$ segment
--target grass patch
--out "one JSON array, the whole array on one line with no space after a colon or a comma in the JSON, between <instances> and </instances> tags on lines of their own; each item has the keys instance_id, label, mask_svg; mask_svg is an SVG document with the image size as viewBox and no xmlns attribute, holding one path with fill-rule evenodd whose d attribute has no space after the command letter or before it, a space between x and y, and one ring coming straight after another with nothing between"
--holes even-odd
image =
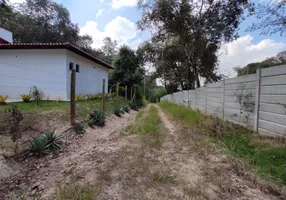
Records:
<instances>
[{"instance_id":1,"label":"grass patch","mask_svg":"<svg viewBox=\"0 0 286 200\"><path fill-rule=\"evenodd\" d=\"M197 132L209 136L214 141L218 142L228 155L232 157L239 157L254 167L259 175L265 179L271 181L280 186L286 186L286 155L285 140L278 139L273 137L265 137L254 133L241 126L226 122L219 119L204 115L194 111L192 109L166 102L162 102L158 105L165 111L177 120L190 127Z\"/></svg>"},{"instance_id":2,"label":"grass patch","mask_svg":"<svg viewBox=\"0 0 286 200\"><path fill-rule=\"evenodd\" d=\"M34 101L29 101L31 102L23 103L25 102L8 103L5 105L0 105L0 111L5 110L12 107L12 105L15 105L25 113L40 113L46 111L51 111L55 109L58 110L62 110L66 112L68 115L70 107L70 102L62 101L63 102L49 101L41 101L39 107L36 106L36 102ZM83 118L87 118L89 113L96 109L96 108L101 109L101 99L96 99L98 100L91 100L77 101L76 104L76 113L78 117ZM105 112L109 114L112 113L115 106L115 102L110 103L107 99L105 105ZM119 107L121 107L127 104L124 99L120 97L119 100Z\"/></svg>"},{"instance_id":3,"label":"grass patch","mask_svg":"<svg viewBox=\"0 0 286 200\"><path fill-rule=\"evenodd\" d=\"M137 114L135 123L126 127L125 131L130 134L139 134L141 137L143 142L155 148L158 148L162 146L164 136L163 131L163 125L161 120L158 114L158 109L153 106L152 105L148 111L141 111Z\"/></svg>"},{"instance_id":4,"label":"grass patch","mask_svg":"<svg viewBox=\"0 0 286 200\"><path fill-rule=\"evenodd\" d=\"M174 183L175 176L174 178L174 176L169 174L169 173L153 172L152 175L152 180L157 182L166 183Z\"/></svg>"},{"instance_id":5,"label":"grass patch","mask_svg":"<svg viewBox=\"0 0 286 200\"><path fill-rule=\"evenodd\" d=\"M94 200L99 193L100 192L96 189L88 187L82 187L78 185L73 185L61 187L59 184L56 188L55 192L54 197L56 200Z\"/></svg>"},{"instance_id":6,"label":"grass patch","mask_svg":"<svg viewBox=\"0 0 286 200\"><path fill-rule=\"evenodd\" d=\"M187 125L193 125L197 124L198 120L198 112L192 110L185 107L186 106L178 105L173 105L165 101L159 103L160 107L165 111L170 114L171 114L172 117L186 124Z\"/></svg>"}]
</instances>

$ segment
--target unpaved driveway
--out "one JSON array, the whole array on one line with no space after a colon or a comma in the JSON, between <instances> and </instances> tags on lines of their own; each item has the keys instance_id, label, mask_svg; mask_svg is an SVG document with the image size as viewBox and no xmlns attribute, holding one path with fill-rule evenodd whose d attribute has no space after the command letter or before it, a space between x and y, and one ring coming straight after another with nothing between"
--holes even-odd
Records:
<instances>
[{"instance_id":1,"label":"unpaved driveway","mask_svg":"<svg viewBox=\"0 0 286 200\"><path fill-rule=\"evenodd\" d=\"M198 135L194 135L188 130L172 121L157 105L151 105L159 109L159 114L165 126L163 146L159 149L144 146L137 134L129 135L120 134L124 127L134 121L136 113L132 110L131 114L126 114L120 118L113 116L108 119L106 128L88 129L86 134L82 136L75 136L72 132L66 148L58 156L50 156L33 161L33 165L24 162L22 173L9 179L2 180L0 185L1 199L6 199L8 193L15 192L19 194L26 194L27 199L33 199L32 196L47 199L51 198L56 184L65 185L77 184L96 188L100 191L96 198L104 200L111 199L117 200L136 199L173 199L255 199L259 200L279 198L262 192L256 184L246 178L247 172L240 176L233 170L226 157L219 151L217 147Z\"/></svg>"}]
</instances>

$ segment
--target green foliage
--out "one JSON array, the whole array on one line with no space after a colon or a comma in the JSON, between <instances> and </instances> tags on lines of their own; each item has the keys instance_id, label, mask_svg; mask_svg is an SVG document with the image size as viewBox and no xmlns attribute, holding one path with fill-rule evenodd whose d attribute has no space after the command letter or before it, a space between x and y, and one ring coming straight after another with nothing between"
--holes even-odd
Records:
<instances>
[{"instance_id":1,"label":"green foliage","mask_svg":"<svg viewBox=\"0 0 286 200\"><path fill-rule=\"evenodd\" d=\"M256 168L257 173L266 179L270 180L279 185L286 185L286 173L285 169L286 157L286 150L283 143L272 137L259 136L259 135L253 133L244 127L227 122L225 122L220 119L200 114L189 108L166 102L160 102L160 107L175 119L189 126L194 130L199 131L199 134L204 134L210 137L219 143L229 156L234 157L239 157L241 158Z\"/></svg>"},{"instance_id":2,"label":"green foliage","mask_svg":"<svg viewBox=\"0 0 286 200\"><path fill-rule=\"evenodd\" d=\"M123 114L125 113L123 106L121 109L120 107L120 113Z\"/></svg>"},{"instance_id":3,"label":"green foliage","mask_svg":"<svg viewBox=\"0 0 286 200\"><path fill-rule=\"evenodd\" d=\"M95 110L94 111L94 112L90 114L90 119L89 117L88 125L92 127L96 125L97 126L103 127L105 124L105 116L104 112L98 109L97 109Z\"/></svg>"},{"instance_id":4,"label":"green foliage","mask_svg":"<svg viewBox=\"0 0 286 200\"><path fill-rule=\"evenodd\" d=\"M31 97L29 94L22 94L20 95L24 103L25 101L26 103L30 101Z\"/></svg>"},{"instance_id":5,"label":"green foliage","mask_svg":"<svg viewBox=\"0 0 286 200\"><path fill-rule=\"evenodd\" d=\"M142 67L140 66L139 59L133 50L126 46L122 46L119 50L118 54L115 58L113 64L115 68L115 69L112 73L110 80L110 84L112 85L118 83L119 81L123 86L127 85L129 89L130 87L136 84L140 84L141 83L143 79L144 71Z\"/></svg>"},{"instance_id":6,"label":"green foliage","mask_svg":"<svg viewBox=\"0 0 286 200\"><path fill-rule=\"evenodd\" d=\"M28 148L28 149L33 155L37 155L37 156L45 154L51 151L54 151L60 149L62 145L62 141L61 140L62 136L52 131L48 130L47 130L41 134L38 138L34 138L30 140L30 144Z\"/></svg>"},{"instance_id":7,"label":"green foliage","mask_svg":"<svg viewBox=\"0 0 286 200\"><path fill-rule=\"evenodd\" d=\"M128 105L125 105L123 108L124 112L129 113L130 109Z\"/></svg>"},{"instance_id":8,"label":"green foliage","mask_svg":"<svg viewBox=\"0 0 286 200\"><path fill-rule=\"evenodd\" d=\"M30 91L30 95L35 101L36 99L37 105L38 106L39 106L39 102L43 99L44 93L43 94L42 90L35 86L34 86L32 87L31 87Z\"/></svg>"},{"instance_id":9,"label":"green foliage","mask_svg":"<svg viewBox=\"0 0 286 200\"><path fill-rule=\"evenodd\" d=\"M9 96L8 95L4 96L1 96L0 94L0 105L6 105L7 104L6 100L7 100Z\"/></svg>"},{"instance_id":10,"label":"green foliage","mask_svg":"<svg viewBox=\"0 0 286 200\"><path fill-rule=\"evenodd\" d=\"M57 200L94 200L99 193L100 192L96 189L88 187L82 187L78 185L73 185L65 186L57 185L56 189L55 190L54 198Z\"/></svg>"},{"instance_id":11,"label":"green foliage","mask_svg":"<svg viewBox=\"0 0 286 200\"><path fill-rule=\"evenodd\" d=\"M144 111L141 111L137 114L135 123L131 125L126 127L126 132L130 133L131 134L139 134L141 137L143 142L149 146L156 148L160 148L163 143L164 136L163 131L163 125L161 120L158 114L158 109L153 106L151 106L147 113L144 113Z\"/></svg>"},{"instance_id":12,"label":"green foliage","mask_svg":"<svg viewBox=\"0 0 286 200\"><path fill-rule=\"evenodd\" d=\"M121 111L120 107L116 106L115 105L113 112L116 116L120 117L121 115Z\"/></svg>"},{"instance_id":13,"label":"green foliage","mask_svg":"<svg viewBox=\"0 0 286 200\"><path fill-rule=\"evenodd\" d=\"M251 63L250 63L244 67L236 67L233 69L237 72L237 76L242 76L250 74L255 74L257 70L257 69L261 68L261 69L286 64L286 51L283 51L279 53L274 57L268 58L261 62Z\"/></svg>"},{"instance_id":14,"label":"green foliage","mask_svg":"<svg viewBox=\"0 0 286 200\"><path fill-rule=\"evenodd\" d=\"M136 101L131 102L129 103L129 107L133 110L138 111L139 109L139 107Z\"/></svg>"},{"instance_id":15,"label":"green foliage","mask_svg":"<svg viewBox=\"0 0 286 200\"><path fill-rule=\"evenodd\" d=\"M83 123L77 122L79 123L75 123L73 127L73 131L74 130L76 134L83 134L85 131L85 125Z\"/></svg>"}]
</instances>

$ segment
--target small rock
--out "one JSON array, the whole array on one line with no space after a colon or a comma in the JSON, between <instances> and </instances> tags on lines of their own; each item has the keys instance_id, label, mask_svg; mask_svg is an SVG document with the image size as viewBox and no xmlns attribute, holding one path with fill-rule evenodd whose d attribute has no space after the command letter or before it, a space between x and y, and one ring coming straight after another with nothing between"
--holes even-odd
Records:
<instances>
[{"instance_id":1,"label":"small rock","mask_svg":"<svg viewBox=\"0 0 286 200\"><path fill-rule=\"evenodd\" d=\"M36 193L36 189L35 189L31 191L30 196L34 196Z\"/></svg>"},{"instance_id":2,"label":"small rock","mask_svg":"<svg viewBox=\"0 0 286 200\"><path fill-rule=\"evenodd\" d=\"M44 185L42 184L38 187L39 189L40 190L44 190Z\"/></svg>"},{"instance_id":3,"label":"small rock","mask_svg":"<svg viewBox=\"0 0 286 200\"><path fill-rule=\"evenodd\" d=\"M34 184L31 188L32 189L38 188L40 184L40 182L38 182Z\"/></svg>"}]
</instances>

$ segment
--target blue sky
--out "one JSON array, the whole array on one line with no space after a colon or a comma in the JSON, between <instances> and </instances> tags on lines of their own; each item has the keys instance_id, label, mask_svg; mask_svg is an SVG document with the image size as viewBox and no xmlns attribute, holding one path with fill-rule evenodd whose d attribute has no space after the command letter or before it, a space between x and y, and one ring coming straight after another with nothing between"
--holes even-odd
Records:
<instances>
[{"instance_id":1,"label":"blue sky","mask_svg":"<svg viewBox=\"0 0 286 200\"><path fill-rule=\"evenodd\" d=\"M141 19L141 13L137 6L137 0L55 0L64 5L70 12L72 21L79 25L81 34L88 34L92 36L94 42L92 46L95 48L101 47L103 38L108 36L115 40L117 40L119 45L126 44L135 50L139 44L148 39L151 35L146 31L141 33L137 28L136 22ZM248 18L240 24L239 37L237 40L227 44L223 44L220 53L219 62L220 60L218 72L230 76L234 76L235 74L232 68L236 66L244 66L251 62L261 61L268 57L274 56L281 51L286 49L286 36L282 37L278 34L270 36L259 35L259 31L255 32L245 32L247 26L254 22L255 18ZM10 0L10 2L22 2L25 0Z\"/></svg>"}]
</instances>

